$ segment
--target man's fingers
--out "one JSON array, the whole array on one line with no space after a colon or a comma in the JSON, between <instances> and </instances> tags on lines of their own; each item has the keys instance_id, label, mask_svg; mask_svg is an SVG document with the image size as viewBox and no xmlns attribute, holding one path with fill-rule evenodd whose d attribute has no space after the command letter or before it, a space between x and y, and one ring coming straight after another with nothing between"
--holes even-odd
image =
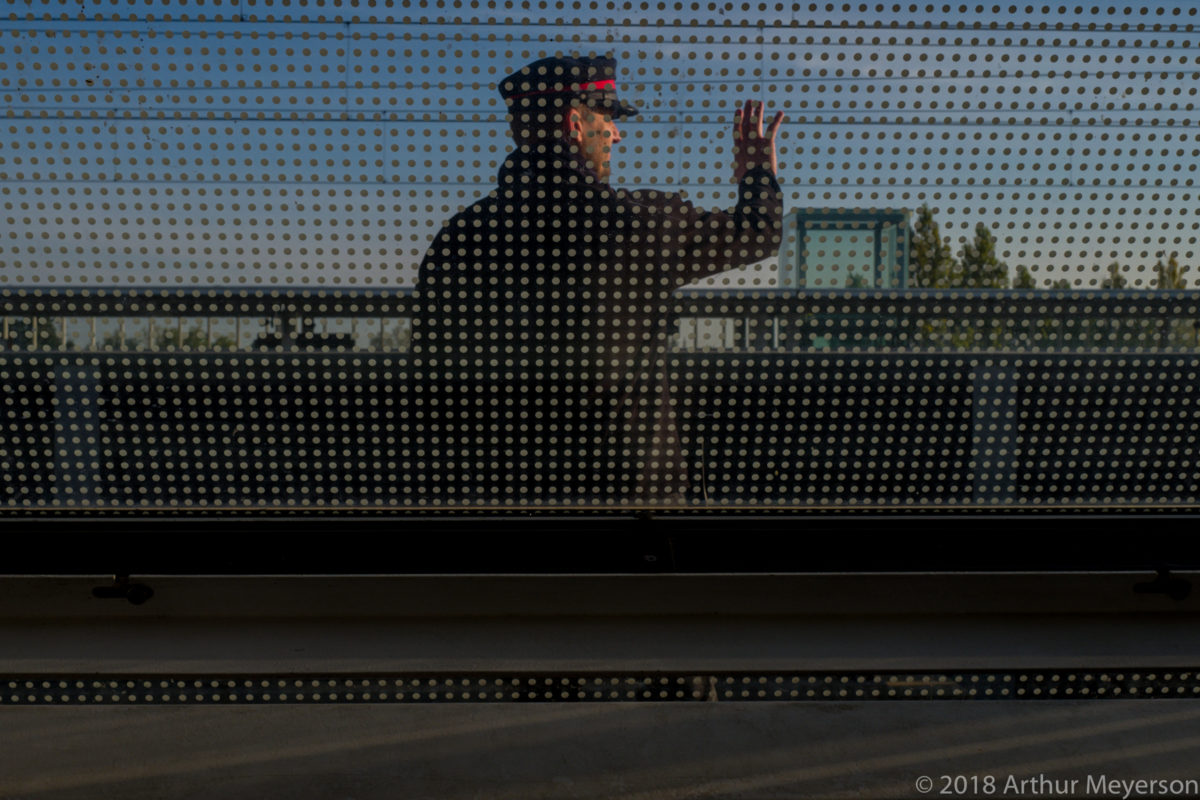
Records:
<instances>
[{"instance_id":1,"label":"man's fingers","mask_svg":"<svg viewBox=\"0 0 1200 800\"><path fill-rule=\"evenodd\" d=\"M735 138L764 138L763 126L764 102L747 100L742 107L735 110ZM778 119L782 115L776 115ZM774 122L772 128L774 131Z\"/></svg>"},{"instance_id":2,"label":"man's fingers","mask_svg":"<svg viewBox=\"0 0 1200 800\"><path fill-rule=\"evenodd\" d=\"M767 138L774 140L775 137L784 120L785 115L783 111L778 111L775 116L767 131Z\"/></svg>"},{"instance_id":3,"label":"man's fingers","mask_svg":"<svg viewBox=\"0 0 1200 800\"><path fill-rule=\"evenodd\" d=\"M765 102L760 101L747 100L735 107L734 134L734 178L739 181L747 168L766 167L773 171L777 169L775 153L775 138L785 118L785 113L781 111L776 112L764 131Z\"/></svg>"}]
</instances>

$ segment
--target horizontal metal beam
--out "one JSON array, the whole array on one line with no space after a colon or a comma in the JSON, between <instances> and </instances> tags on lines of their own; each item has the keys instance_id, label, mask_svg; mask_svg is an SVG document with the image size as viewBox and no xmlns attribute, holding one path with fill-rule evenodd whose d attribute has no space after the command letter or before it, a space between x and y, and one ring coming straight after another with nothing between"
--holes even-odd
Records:
<instances>
[{"instance_id":1,"label":"horizontal metal beam","mask_svg":"<svg viewBox=\"0 0 1200 800\"><path fill-rule=\"evenodd\" d=\"M679 292L671 313L682 316L714 315L757 318L802 317L811 314L863 314L965 317L979 316L1021 319L1062 316L1106 319L1151 316L1195 318L1200 315L1200 292L1181 290L1038 290L898 289L777 290L686 289ZM311 288L240 288L10 287L0 289L0 316L21 317L39 316L118 317L187 316L252 317L285 315L308 318L337 317L411 317L418 301L412 287L335 289Z\"/></svg>"},{"instance_id":2,"label":"horizontal metal beam","mask_svg":"<svg viewBox=\"0 0 1200 800\"><path fill-rule=\"evenodd\" d=\"M843 622L856 617L893 623L902 616L957 621L969 615L1141 615L1143 622L1186 619L1200 612L1200 592L1174 594L1138 590L1159 576L1154 570L1059 572L1044 571L848 572L773 574L633 574L629 573L334 575L176 575L148 572L128 574L0 576L0 620L23 624L68 619L100 629L108 622L116 624L215 619L253 621L288 619L324 624L344 620L480 620L495 625L497 620L694 619L711 622L742 619L827 618ZM1200 570L1179 569L1170 574L1178 580L1194 584ZM146 590L134 596L108 590L141 584ZM391 562L377 555L375 565L382 572ZM508 545L519 551L529 546L519 540ZM1192 634L1179 644L1200 644ZM330 550L328 538L313 549ZM404 549L403 538L396 538L394 549Z\"/></svg>"},{"instance_id":3,"label":"horizontal metal beam","mask_svg":"<svg viewBox=\"0 0 1200 800\"><path fill-rule=\"evenodd\" d=\"M877 672L843 671L696 673L639 672L471 673L140 674L0 674L0 706L36 706L136 705L141 706L322 704L577 703L646 702L665 703L710 702L980 701L1141 700L1200 699L1200 672L1198 668L1116 666L1107 668Z\"/></svg>"}]
</instances>

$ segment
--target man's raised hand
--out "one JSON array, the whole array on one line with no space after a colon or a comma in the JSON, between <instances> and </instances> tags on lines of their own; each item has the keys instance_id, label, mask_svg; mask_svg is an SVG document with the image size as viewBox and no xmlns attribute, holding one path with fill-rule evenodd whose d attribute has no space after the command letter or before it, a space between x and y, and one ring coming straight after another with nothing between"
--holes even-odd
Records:
<instances>
[{"instance_id":1,"label":"man's raised hand","mask_svg":"<svg viewBox=\"0 0 1200 800\"><path fill-rule=\"evenodd\" d=\"M747 100L744 105L736 110L733 130L734 142L734 180L739 183L747 171L755 167L765 167L773 176L777 173L776 135L784 119L784 111L777 112L764 135L763 126L764 103Z\"/></svg>"}]
</instances>

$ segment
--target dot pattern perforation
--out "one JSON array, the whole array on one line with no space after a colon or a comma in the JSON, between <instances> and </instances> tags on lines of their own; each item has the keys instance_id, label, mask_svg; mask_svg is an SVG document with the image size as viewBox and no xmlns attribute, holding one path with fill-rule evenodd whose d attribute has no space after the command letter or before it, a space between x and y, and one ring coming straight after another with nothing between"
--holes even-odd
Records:
<instances>
[{"instance_id":1,"label":"dot pattern perforation","mask_svg":"<svg viewBox=\"0 0 1200 800\"><path fill-rule=\"evenodd\" d=\"M523 673L421 674L188 675L26 676L0 677L0 705L205 705L498 703L709 702L861 701L1150 700L1189 699L1200 696L1200 682L1194 669L1086 669L1071 670L967 671L888 673L848 672L737 673L692 674L678 673L527 674Z\"/></svg>"},{"instance_id":2,"label":"dot pattern perforation","mask_svg":"<svg viewBox=\"0 0 1200 800\"><path fill-rule=\"evenodd\" d=\"M451 512L489 509L1195 507L1200 497L1200 301L1195 294L1200 12L1190 0L1116 4L1083 2L527 3L513 9L466 0L368 5L295 0L143 0L83 7L44 0L13 7L0 20L0 510L384 509Z\"/></svg>"}]
</instances>

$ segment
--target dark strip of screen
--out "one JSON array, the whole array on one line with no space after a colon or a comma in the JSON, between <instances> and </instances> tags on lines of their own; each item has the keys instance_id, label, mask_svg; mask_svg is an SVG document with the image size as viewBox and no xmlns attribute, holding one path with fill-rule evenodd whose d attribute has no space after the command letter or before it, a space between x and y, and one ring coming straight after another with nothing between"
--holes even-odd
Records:
<instances>
[{"instance_id":1,"label":"dark strip of screen","mask_svg":"<svg viewBox=\"0 0 1200 800\"><path fill-rule=\"evenodd\" d=\"M107 575L319 574L476 574L739 573L902 571L1186 571L1200 568L1200 543L1195 536L1200 514L1079 513L1037 514L751 515L730 519L715 515L665 515L454 517L191 517L44 518L4 521L6 574ZM1122 542L1121 548L1098 547L1087 533L1102 527Z\"/></svg>"},{"instance_id":2,"label":"dark strip of screen","mask_svg":"<svg viewBox=\"0 0 1200 800\"><path fill-rule=\"evenodd\" d=\"M402 673L372 673L101 675L32 674L0 676L0 706L365 704L495 703L720 702L998 701L1039 701L1162 700L1200 697L1200 668L1083 667L1062 669L881 672L829 671L692 673L688 672Z\"/></svg>"}]
</instances>

